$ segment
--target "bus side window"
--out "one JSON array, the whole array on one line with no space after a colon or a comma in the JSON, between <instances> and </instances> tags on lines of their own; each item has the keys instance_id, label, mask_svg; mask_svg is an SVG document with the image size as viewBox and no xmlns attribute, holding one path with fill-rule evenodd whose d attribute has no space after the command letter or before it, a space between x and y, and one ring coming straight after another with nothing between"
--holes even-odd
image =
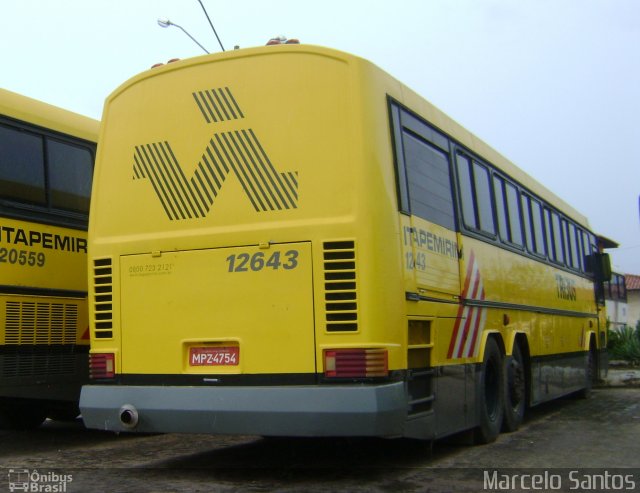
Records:
<instances>
[{"instance_id":1,"label":"bus side window","mask_svg":"<svg viewBox=\"0 0 640 493\"><path fill-rule=\"evenodd\" d=\"M410 214L409 196L407 175L402 140L402 133L400 119L400 109L394 104L390 105L391 125L395 163L396 181L398 200L398 206L400 211L406 214Z\"/></svg>"},{"instance_id":2,"label":"bus side window","mask_svg":"<svg viewBox=\"0 0 640 493\"><path fill-rule=\"evenodd\" d=\"M511 235L509 229L508 216L507 207L505 203L505 194L504 190L505 184L504 179L496 175L494 175L493 179L496 208L496 212L498 220L498 225L499 235L502 240L506 242L511 242Z\"/></svg>"},{"instance_id":3,"label":"bus side window","mask_svg":"<svg viewBox=\"0 0 640 493\"><path fill-rule=\"evenodd\" d=\"M490 174L488 169L475 161L473 163L474 186L475 188L476 206L480 227L482 231L491 235L495 235L495 228L492 202L492 196L490 186Z\"/></svg>"},{"instance_id":4,"label":"bus side window","mask_svg":"<svg viewBox=\"0 0 640 493\"><path fill-rule=\"evenodd\" d=\"M479 229L479 222L476 217L474 202L474 195L470 164L470 160L465 156L461 154L456 155L458 181L461 198L463 221L466 227L475 230Z\"/></svg>"},{"instance_id":5,"label":"bus side window","mask_svg":"<svg viewBox=\"0 0 640 493\"><path fill-rule=\"evenodd\" d=\"M521 225L521 218L517 188L512 184L506 181L506 193L507 199L508 217L510 228L511 238L511 242L522 247L524 244L523 237L523 233Z\"/></svg>"},{"instance_id":6,"label":"bus side window","mask_svg":"<svg viewBox=\"0 0 640 493\"><path fill-rule=\"evenodd\" d=\"M451 230L455 229L454 213L448 160L446 154L423 140L404 130L402 136L409 187L409 196L411 211L415 215Z\"/></svg>"},{"instance_id":7,"label":"bus side window","mask_svg":"<svg viewBox=\"0 0 640 493\"><path fill-rule=\"evenodd\" d=\"M571 267L576 270L580 270L580 262L579 245L577 242L576 227L572 222L567 222L567 236L568 250L570 253Z\"/></svg>"},{"instance_id":8,"label":"bus side window","mask_svg":"<svg viewBox=\"0 0 640 493\"><path fill-rule=\"evenodd\" d=\"M531 198L531 213L533 221L533 231L535 242L535 253L541 256L546 256L546 250L544 241L542 207L541 203L538 200Z\"/></svg>"},{"instance_id":9,"label":"bus side window","mask_svg":"<svg viewBox=\"0 0 640 493\"><path fill-rule=\"evenodd\" d=\"M33 204L46 205L43 140L40 136L8 126L0 125L0 196L6 199Z\"/></svg>"},{"instance_id":10,"label":"bus side window","mask_svg":"<svg viewBox=\"0 0 640 493\"><path fill-rule=\"evenodd\" d=\"M502 241L508 243L522 247L523 245L523 240L517 189L512 183L506 181L500 176L494 174L494 191L495 201L500 237Z\"/></svg>"},{"instance_id":11,"label":"bus side window","mask_svg":"<svg viewBox=\"0 0 640 493\"><path fill-rule=\"evenodd\" d=\"M88 149L49 139L47 145L52 207L88 214L91 189L93 157Z\"/></svg>"},{"instance_id":12,"label":"bus side window","mask_svg":"<svg viewBox=\"0 0 640 493\"><path fill-rule=\"evenodd\" d=\"M466 227L492 237L496 236L496 227L494 222L493 199L491 188L490 173L488 168L463 154L458 153L456 157L458 180L461 198L463 220Z\"/></svg>"},{"instance_id":13,"label":"bus side window","mask_svg":"<svg viewBox=\"0 0 640 493\"><path fill-rule=\"evenodd\" d=\"M551 216L552 226L554 246L555 256L554 260L559 264L564 264L565 256L563 246L563 238L561 225L560 218L558 214L552 211Z\"/></svg>"},{"instance_id":14,"label":"bus side window","mask_svg":"<svg viewBox=\"0 0 640 493\"><path fill-rule=\"evenodd\" d=\"M416 116L392 103L390 105L391 126L393 141L399 208L402 213L415 215L451 230L455 230L455 217L449 160L448 156L449 142L447 138Z\"/></svg>"}]
</instances>

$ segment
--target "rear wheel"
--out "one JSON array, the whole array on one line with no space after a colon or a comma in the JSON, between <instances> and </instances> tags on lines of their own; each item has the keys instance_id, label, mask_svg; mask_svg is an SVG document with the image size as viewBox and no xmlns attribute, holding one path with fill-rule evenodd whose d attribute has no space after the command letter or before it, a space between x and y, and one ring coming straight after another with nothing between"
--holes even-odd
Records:
<instances>
[{"instance_id":1,"label":"rear wheel","mask_svg":"<svg viewBox=\"0 0 640 493\"><path fill-rule=\"evenodd\" d=\"M505 371L506 375L504 403L504 410L503 431L512 432L517 430L522 422L524 417L526 402L526 372L523 355L519 345L516 343L513 348L512 354L511 358L507 360Z\"/></svg>"},{"instance_id":2,"label":"rear wheel","mask_svg":"<svg viewBox=\"0 0 640 493\"><path fill-rule=\"evenodd\" d=\"M475 431L475 443L485 444L495 441L501 430L504 414L504 387L505 383L503 357L497 342L494 338L489 338L486 343L480 379L480 386L478 390L479 424Z\"/></svg>"},{"instance_id":3,"label":"rear wheel","mask_svg":"<svg viewBox=\"0 0 640 493\"><path fill-rule=\"evenodd\" d=\"M594 383L597 379L597 360L595 343L592 340L589 351L585 355L586 360L585 365L585 386L577 395L582 398L589 398L591 395Z\"/></svg>"}]
</instances>

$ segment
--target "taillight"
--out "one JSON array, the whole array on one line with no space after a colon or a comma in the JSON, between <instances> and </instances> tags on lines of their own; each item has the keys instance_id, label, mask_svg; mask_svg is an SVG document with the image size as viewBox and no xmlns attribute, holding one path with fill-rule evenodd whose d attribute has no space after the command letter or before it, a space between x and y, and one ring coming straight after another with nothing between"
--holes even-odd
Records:
<instances>
[{"instance_id":1,"label":"taillight","mask_svg":"<svg viewBox=\"0 0 640 493\"><path fill-rule=\"evenodd\" d=\"M345 349L325 350L324 354L325 372L325 377L336 378L353 378L384 377L388 376L388 353L386 349L351 349Z\"/></svg>"},{"instance_id":2,"label":"taillight","mask_svg":"<svg viewBox=\"0 0 640 493\"><path fill-rule=\"evenodd\" d=\"M90 379L101 379L114 378L115 374L115 355L112 353L92 353L90 356Z\"/></svg>"}]
</instances>

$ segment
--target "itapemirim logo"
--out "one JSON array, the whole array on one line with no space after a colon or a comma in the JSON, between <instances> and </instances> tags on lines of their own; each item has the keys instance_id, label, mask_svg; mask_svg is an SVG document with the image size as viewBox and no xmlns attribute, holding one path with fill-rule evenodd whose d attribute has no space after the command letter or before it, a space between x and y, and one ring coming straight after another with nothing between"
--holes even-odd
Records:
<instances>
[{"instance_id":1,"label":"itapemirim logo","mask_svg":"<svg viewBox=\"0 0 640 493\"><path fill-rule=\"evenodd\" d=\"M214 133L206 147L192 177L187 178L179 161L175 155L169 142L165 141L134 146L133 180L148 179L170 220L178 220L202 218L208 214L228 175L235 175L256 212L296 209L298 205L298 171L278 172L251 127L247 129ZM192 93L197 108L207 124L244 119L244 115L229 88L225 87Z\"/></svg>"},{"instance_id":2,"label":"itapemirim logo","mask_svg":"<svg viewBox=\"0 0 640 493\"><path fill-rule=\"evenodd\" d=\"M54 493L67 493L68 484L74 480L72 474L62 474L50 471L42 473L35 469L32 471L25 468L18 468L16 469L9 469L8 475L9 491L14 492Z\"/></svg>"}]
</instances>

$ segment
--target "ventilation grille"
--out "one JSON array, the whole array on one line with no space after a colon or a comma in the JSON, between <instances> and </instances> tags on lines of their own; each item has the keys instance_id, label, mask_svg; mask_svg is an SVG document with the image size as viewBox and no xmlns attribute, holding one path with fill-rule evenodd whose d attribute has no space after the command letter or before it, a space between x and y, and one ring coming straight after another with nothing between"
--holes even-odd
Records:
<instances>
[{"instance_id":1,"label":"ventilation grille","mask_svg":"<svg viewBox=\"0 0 640 493\"><path fill-rule=\"evenodd\" d=\"M356 264L355 243L351 241L324 242L323 248L325 296L326 330L330 332L352 332L358 330L358 310Z\"/></svg>"},{"instance_id":2,"label":"ventilation grille","mask_svg":"<svg viewBox=\"0 0 640 493\"><path fill-rule=\"evenodd\" d=\"M108 339L113 337L113 283L112 260L109 258L94 259L93 280L93 292L94 314L93 326L94 330L94 338L99 339Z\"/></svg>"},{"instance_id":3,"label":"ventilation grille","mask_svg":"<svg viewBox=\"0 0 640 493\"><path fill-rule=\"evenodd\" d=\"M67 345L76 343L78 316L78 304L35 302L18 302L8 301L5 306L5 344L10 345Z\"/></svg>"},{"instance_id":4,"label":"ventilation grille","mask_svg":"<svg viewBox=\"0 0 640 493\"><path fill-rule=\"evenodd\" d=\"M78 354L74 351L75 347L70 345L65 346L57 345L55 346L5 346L2 351L1 362L1 373L3 378L20 377L45 377L53 375L72 375L76 373L76 361Z\"/></svg>"}]
</instances>

